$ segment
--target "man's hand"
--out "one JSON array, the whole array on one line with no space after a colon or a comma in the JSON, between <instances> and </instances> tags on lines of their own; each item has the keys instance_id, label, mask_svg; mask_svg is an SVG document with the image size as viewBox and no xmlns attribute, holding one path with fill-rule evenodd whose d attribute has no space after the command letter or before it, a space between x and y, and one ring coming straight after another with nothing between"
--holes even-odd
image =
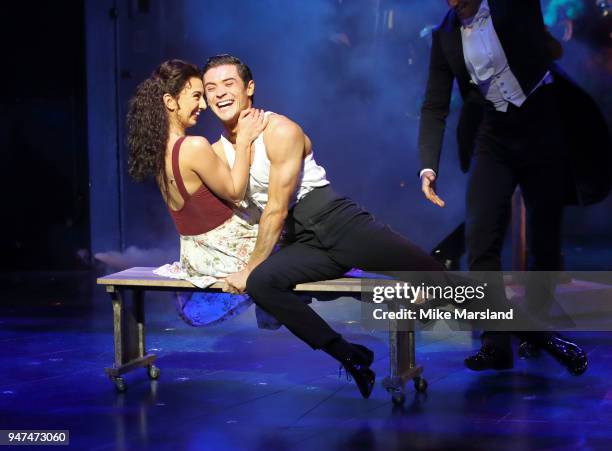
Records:
<instances>
[{"instance_id":1,"label":"man's hand","mask_svg":"<svg viewBox=\"0 0 612 451\"><path fill-rule=\"evenodd\" d=\"M228 293L239 294L244 293L246 289L246 283L250 273L249 269L244 269L236 273L230 274L224 281L223 291Z\"/></svg>"},{"instance_id":2,"label":"man's hand","mask_svg":"<svg viewBox=\"0 0 612 451\"><path fill-rule=\"evenodd\" d=\"M435 189L436 174L432 171L424 171L421 177L422 186L422 190L426 198L433 203L441 207L445 207L445 202L436 194Z\"/></svg>"}]
</instances>

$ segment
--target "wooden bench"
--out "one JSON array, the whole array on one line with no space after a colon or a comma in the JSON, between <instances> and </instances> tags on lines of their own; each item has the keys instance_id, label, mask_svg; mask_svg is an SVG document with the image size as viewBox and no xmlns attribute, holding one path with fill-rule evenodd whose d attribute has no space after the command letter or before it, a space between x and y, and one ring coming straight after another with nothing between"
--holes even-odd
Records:
<instances>
[{"instance_id":1,"label":"wooden bench","mask_svg":"<svg viewBox=\"0 0 612 451\"><path fill-rule=\"evenodd\" d=\"M121 392L126 390L125 380L120 376L137 368L146 367L150 378L158 379L160 372L154 364L156 356L147 352L145 342L145 320L144 295L146 291L221 291L222 283L217 283L203 290L186 281L162 277L152 273L155 268L145 267L135 267L97 279L97 284L104 285L112 300L114 332L114 365L104 370L114 383L117 390ZM382 381L383 387L390 393L395 404L402 404L405 399L405 384L412 379L417 392L425 392L428 383L421 376L423 370L421 366L417 366L415 360L415 339L413 331L400 331L396 320L390 320L389 329L390 359L390 375ZM295 291L312 293L315 298L318 293L330 293L358 297L361 292L361 278L346 277L339 279L300 284L295 287ZM124 296L131 291L131 297Z\"/></svg>"}]
</instances>

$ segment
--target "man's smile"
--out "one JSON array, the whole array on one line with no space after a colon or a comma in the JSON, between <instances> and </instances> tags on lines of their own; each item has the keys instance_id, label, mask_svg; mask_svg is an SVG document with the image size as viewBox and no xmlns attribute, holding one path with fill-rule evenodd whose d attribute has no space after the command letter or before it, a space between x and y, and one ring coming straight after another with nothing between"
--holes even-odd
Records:
<instances>
[{"instance_id":1,"label":"man's smile","mask_svg":"<svg viewBox=\"0 0 612 451\"><path fill-rule=\"evenodd\" d=\"M234 102L234 100L222 100L224 101L217 102L217 108L222 111L230 107Z\"/></svg>"}]
</instances>

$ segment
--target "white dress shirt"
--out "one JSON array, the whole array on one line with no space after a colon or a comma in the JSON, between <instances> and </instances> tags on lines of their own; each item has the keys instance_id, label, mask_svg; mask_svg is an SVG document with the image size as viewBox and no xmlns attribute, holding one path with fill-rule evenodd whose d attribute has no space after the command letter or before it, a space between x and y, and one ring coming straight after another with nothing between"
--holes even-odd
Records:
<instances>
[{"instance_id":1,"label":"white dress shirt","mask_svg":"<svg viewBox=\"0 0 612 451\"><path fill-rule=\"evenodd\" d=\"M493 25L487 0L483 0L475 16L462 22L461 33L464 57L467 69L471 77L471 82L477 85L484 97L493 104L494 108L498 111L506 112L510 102L519 108L527 98L516 78L510 68L505 54Z\"/></svg>"}]
</instances>

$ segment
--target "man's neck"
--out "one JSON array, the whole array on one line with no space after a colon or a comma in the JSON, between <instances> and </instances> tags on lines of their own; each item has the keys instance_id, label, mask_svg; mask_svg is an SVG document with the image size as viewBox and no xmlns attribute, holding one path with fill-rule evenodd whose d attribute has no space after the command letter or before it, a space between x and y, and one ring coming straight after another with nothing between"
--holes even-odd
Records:
<instances>
[{"instance_id":1,"label":"man's neck","mask_svg":"<svg viewBox=\"0 0 612 451\"><path fill-rule=\"evenodd\" d=\"M238 119L240 116L241 110L236 117L236 118L231 120L227 122L222 123L224 128L223 135L230 143L235 144L237 135L238 123ZM252 101L249 100L247 108L252 108Z\"/></svg>"},{"instance_id":2,"label":"man's neck","mask_svg":"<svg viewBox=\"0 0 612 451\"><path fill-rule=\"evenodd\" d=\"M223 135L230 143L235 144L237 135L238 123L237 119L235 120L227 123L223 123Z\"/></svg>"},{"instance_id":3,"label":"man's neck","mask_svg":"<svg viewBox=\"0 0 612 451\"><path fill-rule=\"evenodd\" d=\"M486 0L481 0L478 5L478 7L475 13L470 17L464 20L460 20L461 24L464 26L470 26L474 19L477 15L481 8L483 3ZM487 5L488 7L488 3L487 1Z\"/></svg>"}]
</instances>

